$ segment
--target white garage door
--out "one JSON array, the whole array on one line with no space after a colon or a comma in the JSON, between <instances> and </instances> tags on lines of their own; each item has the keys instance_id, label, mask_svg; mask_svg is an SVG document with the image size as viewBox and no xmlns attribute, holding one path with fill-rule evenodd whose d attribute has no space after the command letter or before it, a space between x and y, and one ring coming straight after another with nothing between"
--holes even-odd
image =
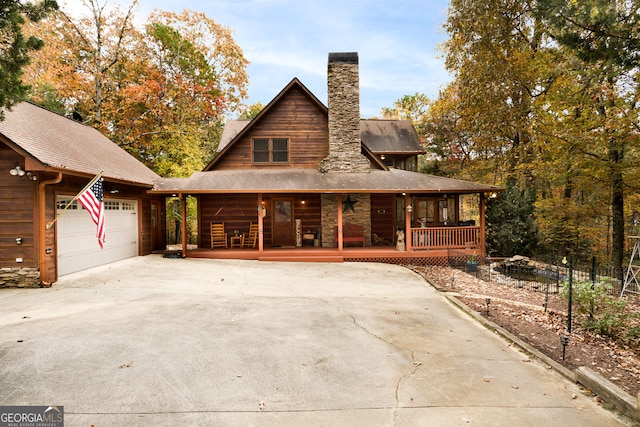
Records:
<instances>
[{"instance_id":1,"label":"white garage door","mask_svg":"<svg viewBox=\"0 0 640 427\"><path fill-rule=\"evenodd\" d=\"M137 202L130 200L104 199L106 240L104 244L104 250L100 248L96 235L96 226L89 214L76 200L62 213L62 209L68 204L72 197L57 197L57 212L62 214L57 222L58 276L64 275L138 255L138 225Z\"/></svg>"}]
</instances>

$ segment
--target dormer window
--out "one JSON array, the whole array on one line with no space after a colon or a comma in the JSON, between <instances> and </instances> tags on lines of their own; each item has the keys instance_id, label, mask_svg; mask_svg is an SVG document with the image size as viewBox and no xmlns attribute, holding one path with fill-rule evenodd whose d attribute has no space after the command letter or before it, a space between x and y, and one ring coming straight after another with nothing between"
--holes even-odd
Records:
<instances>
[{"instance_id":1,"label":"dormer window","mask_svg":"<svg viewBox=\"0 0 640 427\"><path fill-rule=\"evenodd\" d=\"M254 164L286 164L289 162L288 149L288 138L255 138L252 142L252 160Z\"/></svg>"}]
</instances>

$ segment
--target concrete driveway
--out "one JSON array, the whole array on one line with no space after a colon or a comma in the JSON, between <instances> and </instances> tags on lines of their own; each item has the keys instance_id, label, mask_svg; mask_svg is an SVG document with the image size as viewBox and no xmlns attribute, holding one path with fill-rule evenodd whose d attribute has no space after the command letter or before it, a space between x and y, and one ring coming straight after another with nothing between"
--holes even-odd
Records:
<instances>
[{"instance_id":1,"label":"concrete driveway","mask_svg":"<svg viewBox=\"0 0 640 427\"><path fill-rule=\"evenodd\" d=\"M274 263L232 260L170 259L147 255L66 276L49 289L0 289L0 405L64 405L66 426L280 426L515 426L612 426L625 424L581 393L577 386L520 352L454 307L418 275L399 266L368 263Z\"/></svg>"}]
</instances>

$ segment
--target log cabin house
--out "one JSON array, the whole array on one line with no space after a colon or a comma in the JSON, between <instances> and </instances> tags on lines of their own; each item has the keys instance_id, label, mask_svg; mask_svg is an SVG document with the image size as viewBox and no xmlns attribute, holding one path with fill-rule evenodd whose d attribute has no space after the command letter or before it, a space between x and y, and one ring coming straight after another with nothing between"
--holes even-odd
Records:
<instances>
[{"instance_id":1,"label":"log cabin house","mask_svg":"<svg viewBox=\"0 0 640 427\"><path fill-rule=\"evenodd\" d=\"M322 104L296 77L251 121L228 121L216 155L203 171L183 179L160 178L150 193L181 198L196 197L198 209L198 249L190 249L187 243L187 231L183 222L181 255L196 257L315 261L374 261L399 263L444 264L453 256L485 256L484 205L486 196L503 190L499 187L417 173L417 155L424 153L411 122L387 120L361 120L359 108L358 53L330 53L328 63L328 107ZM405 234L405 245L396 247L398 229ZM475 201L474 213L468 212L468 199Z\"/></svg>"},{"instance_id":2,"label":"log cabin house","mask_svg":"<svg viewBox=\"0 0 640 427\"><path fill-rule=\"evenodd\" d=\"M144 255L165 247L164 227L163 223L164 197L148 194L158 176L95 129L27 102L21 102L5 112L5 120L0 122L0 240L0 287L15 287L50 286L59 276L133 256ZM77 201L69 202L103 169L106 241L102 250L97 242L96 227L89 215ZM61 213L66 206L64 213L53 223L57 213Z\"/></svg>"},{"instance_id":3,"label":"log cabin house","mask_svg":"<svg viewBox=\"0 0 640 427\"><path fill-rule=\"evenodd\" d=\"M5 112L5 120L0 122L0 252L0 286L50 286L60 276L129 257L166 250L166 198L177 196L182 202L182 218L186 218L186 198L196 198L198 209L197 249L188 249L186 223L182 221L182 256L270 260L325 261L370 261L400 263L444 264L453 256L485 255L484 201L487 195L503 190L499 187L416 173L418 155L424 153L412 123L404 121L360 119L358 61L356 53L335 53L328 56L328 107L324 105L295 77L252 121L228 121L217 154L204 170L186 178L161 178L92 127L23 101ZM73 198L101 170L103 175L107 239L102 251L95 238L96 226ZM405 234L405 247L395 247L398 229ZM468 211L468 196L475 200L476 207Z\"/></svg>"}]
</instances>

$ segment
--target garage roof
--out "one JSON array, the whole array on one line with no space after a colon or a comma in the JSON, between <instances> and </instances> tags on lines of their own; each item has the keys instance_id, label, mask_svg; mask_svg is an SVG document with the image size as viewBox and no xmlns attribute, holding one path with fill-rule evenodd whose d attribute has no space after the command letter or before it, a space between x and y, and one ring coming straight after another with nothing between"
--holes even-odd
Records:
<instances>
[{"instance_id":1,"label":"garage roof","mask_svg":"<svg viewBox=\"0 0 640 427\"><path fill-rule=\"evenodd\" d=\"M0 122L0 137L12 147L26 157L30 157L40 163L45 169L74 174L95 175L103 170L103 177L125 182L129 182L151 187L159 176L112 141L93 128L28 102L22 102L5 111L5 120Z\"/></svg>"}]
</instances>

